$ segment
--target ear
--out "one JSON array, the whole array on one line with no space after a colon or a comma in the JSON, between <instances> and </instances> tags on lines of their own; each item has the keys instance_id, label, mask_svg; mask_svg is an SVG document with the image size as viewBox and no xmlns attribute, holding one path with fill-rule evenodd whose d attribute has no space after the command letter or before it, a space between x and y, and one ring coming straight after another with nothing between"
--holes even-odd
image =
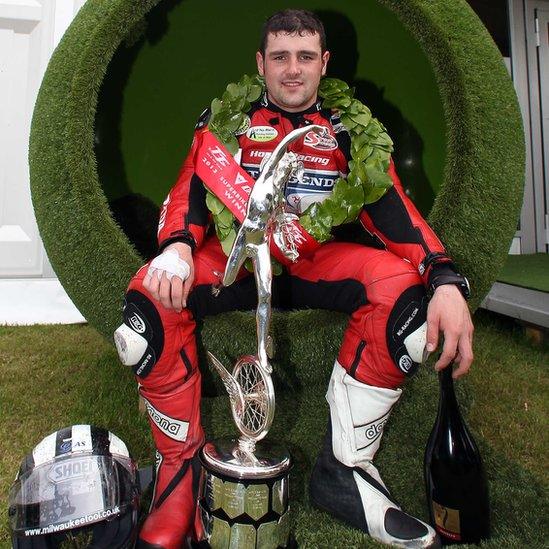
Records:
<instances>
[{"instance_id":1,"label":"ear","mask_svg":"<svg viewBox=\"0 0 549 549\"><path fill-rule=\"evenodd\" d=\"M256 54L256 60L258 72L260 76L264 76L264 61L261 52L257 51Z\"/></svg>"},{"instance_id":2,"label":"ear","mask_svg":"<svg viewBox=\"0 0 549 549\"><path fill-rule=\"evenodd\" d=\"M330 56L330 52L326 50L322 56L322 76L325 76L327 70L327 66Z\"/></svg>"}]
</instances>

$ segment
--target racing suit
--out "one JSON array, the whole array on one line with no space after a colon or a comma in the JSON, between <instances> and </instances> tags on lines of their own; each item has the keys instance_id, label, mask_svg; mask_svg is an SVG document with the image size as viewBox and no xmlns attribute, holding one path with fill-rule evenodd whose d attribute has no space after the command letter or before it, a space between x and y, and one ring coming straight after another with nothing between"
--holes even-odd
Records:
<instances>
[{"instance_id":1,"label":"racing suit","mask_svg":"<svg viewBox=\"0 0 549 549\"><path fill-rule=\"evenodd\" d=\"M206 132L209 113L205 111L198 122L191 149L161 211L158 235L160 252L173 242L184 242L192 246L195 274L194 282L184 311L167 310L150 296L142 284L148 265L141 268L129 284L124 311L124 323L136 332L139 327L147 349L133 367L149 412L149 418L160 460L153 505L141 533L141 546L176 547L191 527L194 499L192 487L197 475L189 464L204 439L199 417L200 384L195 337L196 319L230 310L248 310L255 307L257 298L253 276L243 269L234 284L222 290L218 297L212 295L211 286L219 283L227 259L216 236L208 231L211 219L206 204L206 189L194 170L202 134ZM336 363L341 376L358 385L389 392L389 410L394 402L393 395L406 376L413 373L421 361L424 343L427 300L425 288L434 272L453 268L442 244L405 194L391 161L389 173L394 184L380 200L363 208L358 221L377 243L376 248L355 243L332 241L322 244L311 254L288 266L284 275L274 279L273 306L293 308L319 308L346 312L350 317ZM261 164L289 132L304 125L317 124L328 128L328 134L321 137L312 132L289 146L303 164L303 176L290 178L286 191L287 211L300 214L312 203L330 196L336 179L347 174L350 155L350 138L337 113L322 109L319 102L301 113L289 113L270 103L265 95L250 109L248 124L238 133L240 164L255 180L260 172Z\"/></svg>"}]
</instances>

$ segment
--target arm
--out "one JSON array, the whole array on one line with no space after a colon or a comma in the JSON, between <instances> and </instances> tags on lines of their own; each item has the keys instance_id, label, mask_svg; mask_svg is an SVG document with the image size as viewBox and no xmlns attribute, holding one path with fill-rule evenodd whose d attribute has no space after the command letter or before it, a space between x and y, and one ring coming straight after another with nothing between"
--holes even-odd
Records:
<instances>
[{"instance_id":1,"label":"arm","mask_svg":"<svg viewBox=\"0 0 549 549\"><path fill-rule=\"evenodd\" d=\"M365 206L360 217L361 222L368 231L380 239L391 252L410 261L418 270L425 285L432 294L427 313L427 352L434 352L438 345L440 332L445 337L441 355L435 365L435 369L440 370L455 362L457 367L453 375L456 378L468 372L473 359L472 343L473 326L469 310L463 294L458 285L463 285L464 278L459 275L444 248L441 242L405 193L391 161L388 173L393 181L393 186L379 201Z\"/></svg>"},{"instance_id":2,"label":"arm","mask_svg":"<svg viewBox=\"0 0 549 549\"><path fill-rule=\"evenodd\" d=\"M180 311L186 307L186 301L194 280L194 264L192 256L193 250L201 245L204 239L209 221L209 213L205 203L206 192L201 180L194 173L195 156L200 143L204 116L208 113L203 113L195 132L192 147L182 166L176 183L164 201L160 216L158 231L159 254L151 263L143 283L154 299L160 301L165 308Z\"/></svg>"},{"instance_id":3,"label":"arm","mask_svg":"<svg viewBox=\"0 0 549 549\"><path fill-rule=\"evenodd\" d=\"M206 190L200 178L195 174L194 169L195 156L200 144L202 131L198 129L195 133L191 149L181 168L177 181L170 191L161 210L158 229L158 235L159 251L161 252L169 245L174 242L183 242L189 245L193 250L201 245L205 236L209 221L209 214L206 204Z\"/></svg>"},{"instance_id":4,"label":"arm","mask_svg":"<svg viewBox=\"0 0 549 549\"><path fill-rule=\"evenodd\" d=\"M455 270L441 242L410 200L406 195L396 172L392 159L388 172L394 184L381 199L371 204L365 205L360 215L360 222L367 231L383 242L387 249L396 255L410 261L419 272L426 286L430 285L435 274L439 275L443 273L454 274Z\"/></svg>"}]
</instances>

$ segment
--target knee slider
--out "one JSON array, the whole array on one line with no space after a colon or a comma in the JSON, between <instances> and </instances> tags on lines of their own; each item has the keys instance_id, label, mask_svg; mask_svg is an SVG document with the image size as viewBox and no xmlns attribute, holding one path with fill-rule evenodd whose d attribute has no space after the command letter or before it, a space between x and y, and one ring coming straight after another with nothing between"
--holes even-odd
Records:
<instances>
[{"instance_id":1,"label":"knee slider","mask_svg":"<svg viewBox=\"0 0 549 549\"><path fill-rule=\"evenodd\" d=\"M124 323L118 327L114 334L114 340L121 361L124 365L131 366L135 374L142 378L147 376L162 353L164 342L164 333L160 315L150 300L144 295L134 290L130 290L127 294L123 310Z\"/></svg>"},{"instance_id":2,"label":"knee slider","mask_svg":"<svg viewBox=\"0 0 549 549\"><path fill-rule=\"evenodd\" d=\"M404 339L404 344L409 355L413 362L418 363L423 363L425 360L425 354L427 330L427 322L424 322L420 327L415 330Z\"/></svg>"},{"instance_id":3,"label":"knee slider","mask_svg":"<svg viewBox=\"0 0 549 549\"><path fill-rule=\"evenodd\" d=\"M406 375L412 375L424 360L425 354L427 325L426 321L427 313L427 298L426 293L422 285L416 285L406 289L396 300L388 318L386 332L388 349L392 359L398 369Z\"/></svg>"},{"instance_id":4,"label":"knee slider","mask_svg":"<svg viewBox=\"0 0 549 549\"><path fill-rule=\"evenodd\" d=\"M114 331L114 341L120 359L123 365L128 366L135 366L145 355L148 345L147 340L142 336L123 323Z\"/></svg>"}]
</instances>

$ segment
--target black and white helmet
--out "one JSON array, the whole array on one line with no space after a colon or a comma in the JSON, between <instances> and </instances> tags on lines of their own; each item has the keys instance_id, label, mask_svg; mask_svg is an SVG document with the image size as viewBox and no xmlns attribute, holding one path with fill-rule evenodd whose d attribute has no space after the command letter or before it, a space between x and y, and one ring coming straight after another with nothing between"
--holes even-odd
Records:
<instances>
[{"instance_id":1,"label":"black and white helmet","mask_svg":"<svg viewBox=\"0 0 549 549\"><path fill-rule=\"evenodd\" d=\"M104 429L88 425L75 425L55 432L44 438L23 461L9 495L9 520L13 535L13 547L24 549L55 548L72 539L80 547L90 547L96 549L133 547L136 535L139 503L139 485L137 468L124 442L112 433Z\"/></svg>"}]
</instances>

